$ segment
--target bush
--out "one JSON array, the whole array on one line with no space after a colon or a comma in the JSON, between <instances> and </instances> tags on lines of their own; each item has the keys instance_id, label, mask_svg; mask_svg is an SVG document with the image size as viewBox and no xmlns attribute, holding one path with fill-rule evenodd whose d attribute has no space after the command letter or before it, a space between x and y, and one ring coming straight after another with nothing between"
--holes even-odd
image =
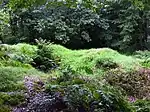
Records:
<instances>
[{"instance_id":1,"label":"bush","mask_svg":"<svg viewBox=\"0 0 150 112\"><path fill-rule=\"evenodd\" d=\"M101 85L97 79L93 80L92 78L88 77L81 77L77 75L73 75L72 72L73 71L65 70L60 77L56 78L52 78L51 80L48 80L47 84L44 86L42 81L40 80L39 79L40 83L36 78L29 77L26 80L26 85L29 92L27 92L27 103L14 109L14 112L23 111L31 111L46 112L51 111L78 112L90 112L88 111L95 112L114 112L118 111L129 112L133 112L134 108L127 102L119 91L110 86L105 85L105 86ZM41 87L40 91L34 91L34 86L36 80L36 86ZM46 87L46 90L43 88L44 87Z\"/></svg>"},{"instance_id":2,"label":"bush","mask_svg":"<svg viewBox=\"0 0 150 112\"><path fill-rule=\"evenodd\" d=\"M150 101L148 100L139 100L135 102L134 105L136 107L137 111L135 112L149 112L150 110Z\"/></svg>"},{"instance_id":3,"label":"bush","mask_svg":"<svg viewBox=\"0 0 150 112\"><path fill-rule=\"evenodd\" d=\"M105 85L105 86L100 85L99 82L91 81L93 80L89 78L88 80L85 78L81 78L78 76L74 75L72 76L71 74L69 75L64 74L64 75L57 79L48 86L47 87L47 91L48 91L52 94L57 94L55 93L62 95L63 98L67 106L67 110L73 112L78 112L82 111L89 112L89 111L96 112L111 112L120 111L127 112L131 112L134 110L123 97L120 93L113 88ZM53 85L54 84L56 85Z\"/></svg>"},{"instance_id":4,"label":"bush","mask_svg":"<svg viewBox=\"0 0 150 112\"><path fill-rule=\"evenodd\" d=\"M11 110L9 106L1 105L0 106L0 112L11 112Z\"/></svg>"},{"instance_id":5,"label":"bush","mask_svg":"<svg viewBox=\"0 0 150 112\"><path fill-rule=\"evenodd\" d=\"M146 68L150 68L150 58L147 59L141 62L141 65Z\"/></svg>"},{"instance_id":6,"label":"bush","mask_svg":"<svg viewBox=\"0 0 150 112\"><path fill-rule=\"evenodd\" d=\"M12 106L16 106L24 102L25 100L25 98L23 94L15 92L5 93L1 93L0 91L0 104Z\"/></svg>"},{"instance_id":7,"label":"bush","mask_svg":"<svg viewBox=\"0 0 150 112\"><path fill-rule=\"evenodd\" d=\"M0 44L1 49L0 47L0 66L6 66L21 67L28 68L32 68L31 65L28 64L32 61L32 57L35 52L34 49L31 54L30 50L27 53L27 51L27 49L30 49L32 48L29 44L28 46L25 44L20 44L11 46L2 44L1 46ZM24 50L25 52L24 53L23 50L20 50L24 48L25 45L26 49L26 50Z\"/></svg>"},{"instance_id":8,"label":"bush","mask_svg":"<svg viewBox=\"0 0 150 112\"><path fill-rule=\"evenodd\" d=\"M98 60L96 64L97 69L98 68L109 69L114 69L120 66L115 62L114 63L113 59L109 58L102 58Z\"/></svg>"},{"instance_id":9,"label":"bush","mask_svg":"<svg viewBox=\"0 0 150 112\"><path fill-rule=\"evenodd\" d=\"M9 53L6 54L8 55L10 59L21 62L21 63L28 64L32 62L34 60L32 58L36 56L37 52L37 47L33 45L25 44L21 43L23 44L20 44L8 46L9 50Z\"/></svg>"},{"instance_id":10,"label":"bush","mask_svg":"<svg viewBox=\"0 0 150 112\"><path fill-rule=\"evenodd\" d=\"M57 66L52 56L52 52L50 48L51 43L50 45L50 43L46 43L45 40L36 41L38 42L38 47L37 54L33 59L32 65L36 68L43 71L47 72L51 70L56 68Z\"/></svg>"},{"instance_id":11,"label":"bush","mask_svg":"<svg viewBox=\"0 0 150 112\"><path fill-rule=\"evenodd\" d=\"M141 59L148 59L150 56L150 51L144 50L146 51L137 51L134 53L134 57Z\"/></svg>"},{"instance_id":12,"label":"bush","mask_svg":"<svg viewBox=\"0 0 150 112\"><path fill-rule=\"evenodd\" d=\"M118 68L122 69L126 71L130 71L134 70L140 66L139 62L137 60L130 56L123 55L114 50L107 48L103 48L84 50L71 50L59 45L52 44L49 49L51 49L52 53L51 54L54 59L56 59L60 61L60 67L64 69L69 67L78 74L78 73L84 75L99 75L104 74L104 72L109 70L112 69Z\"/></svg>"},{"instance_id":13,"label":"bush","mask_svg":"<svg viewBox=\"0 0 150 112\"><path fill-rule=\"evenodd\" d=\"M105 79L110 85L114 85L113 86L122 88L126 93L129 96L133 96L135 98L142 99L144 98L149 99L150 89L150 83L149 78L150 70L148 69L140 69L139 71L131 72L127 73L119 70L108 71L110 72L106 73Z\"/></svg>"},{"instance_id":14,"label":"bush","mask_svg":"<svg viewBox=\"0 0 150 112\"><path fill-rule=\"evenodd\" d=\"M43 77L46 75L34 69L30 69L18 67L0 67L0 91L3 92L7 92L16 91L25 90L25 87L23 83L25 81L23 81L25 76L43 76Z\"/></svg>"},{"instance_id":15,"label":"bush","mask_svg":"<svg viewBox=\"0 0 150 112\"><path fill-rule=\"evenodd\" d=\"M23 80L23 74L25 74L26 70L21 68L4 67L1 67L0 70L0 91L6 92L9 91L14 91L19 90L24 88L23 85L23 83L19 81Z\"/></svg>"}]
</instances>

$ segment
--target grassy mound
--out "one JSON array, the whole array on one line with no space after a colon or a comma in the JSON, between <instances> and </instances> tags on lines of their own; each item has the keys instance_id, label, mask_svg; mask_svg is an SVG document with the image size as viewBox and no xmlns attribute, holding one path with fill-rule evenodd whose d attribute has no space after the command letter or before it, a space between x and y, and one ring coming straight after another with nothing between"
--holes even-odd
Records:
<instances>
[{"instance_id":1,"label":"grassy mound","mask_svg":"<svg viewBox=\"0 0 150 112\"><path fill-rule=\"evenodd\" d=\"M0 67L0 112L11 112L11 108L14 106L16 106L20 104L25 101L25 94L24 94L26 90L26 88L24 84L24 80L26 76L38 77L42 78L42 79L47 77L48 75L38 71L37 70L32 68L32 69L20 67Z\"/></svg>"},{"instance_id":2,"label":"grassy mound","mask_svg":"<svg viewBox=\"0 0 150 112\"><path fill-rule=\"evenodd\" d=\"M11 45L4 44L0 45L0 66L3 67L20 67L27 68L29 69L33 67L28 63L32 61L32 56L33 58L36 54L36 50L37 50L36 46L34 46L27 44L23 44Z\"/></svg>"},{"instance_id":3,"label":"grassy mound","mask_svg":"<svg viewBox=\"0 0 150 112\"><path fill-rule=\"evenodd\" d=\"M41 77L47 77L48 74L45 74L36 70L37 69L30 69L18 67L1 67L0 70L0 91L3 92L19 91L24 89L24 84L23 86L25 76Z\"/></svg>"},{"instance_id":4,"label":"grassy mound","mask_svg":"<svg viewBox=\"0 0 150 112\"><path fill-rule=\"evenodd\" d=\"M44 48L46 48L46 52L49 52L48 54L46 53L46 57L50 58L54 57L52 58L58 63L59 63L61 68L64 69L69 68L79 74L88 75L93 74L97 75L102 74L111 69L115 69L117 68L121 69L125 71L131 71L136 69L140 66L138 60L130 56L123 55L114 50L107 48L92 49L86 50L70 50L62 46L53 44L52 45L48 45ZM7 54L9 54L10 59L9 61L5 61L1 65L5 66L10 65L19 67L22 66L30 68L32 68L28 63L33 59L31 58L36 57L37 53L37 49L38 50L36 46L25 44L18 44L16 45L11 45L13 46L8 45L4 45L8 48L6 49L9 49ZM44 52L44 51L43 51L42 56L43 58Z\"/></svg>"},{"instance_id":5,"label":"grassy mound","mask_svg":"<svg viewBox=\"0 0 150 112\"><path fill-rule=\"evenodd\" d=\"M50 85L52 88L58 85L63 95L64 87L68 88L67 93L74 89L74 84L76 88L78 84L81 90L88 90L89 94L94 96L93 89L98 90L94 87L98 87L96 81L104 86L107 84L108 88L111 84L114 87L121 88L126 91L127 96L132 96L141 99L143 95L145 99L146 94L141 94L144 93L146 93L149 87L149 84L147 79L149 75L149 69L144 69L144 73L142 72L138 73L134 71L144 66L147 68L149 67L149 54L140 54L140 56L147 56L146 58L142 59L138 57L128 56L121 54L114 50L108 48L104 48L84 50L71 50L59 45L51 44L44 44L35 46L27 44L19 44L15 45L0 45L0 112L9 112L13 109L11 108L24 103L25 98L25 93L29 93L27 87L25 86L26 82L26 78L30 79L34 78L43 82L41 84ZM76 97L73 92L72 98L74 102L74 98L80 98L78 88L77 89ZM55 69L48 69L51 68L52 61L58 65ZM38 71L39 68L45 68L43 72ZM82 83L87 79L87 85ZM143 104L145 109L149 104ZM110 71L116 71L119 70L120 72L115 73ZM37 89L37 91L46 89L44 88ZM141 93L139 90L144 89L142 88L146 89ZM94 85L91 84L90 79L92 79ZM72 77L77 76L77 79L72 79ZM66 76L70 74L71 78ZM125 95L123 99L127 100ZM59 65L60 69L56 69ZM54 82L57 80L59 83ZM141 103L136 105L140 106ZM47 71L49 73L43 73ZM75 75L79 73L81 75ZM137 84L138 81L141 84ZM110 93L110 90L107 91ZM135 86L139 88L135 88ZM103 76L101 75L106 74Z\"/></svg>"},{"instance_id":6,"label":"grassy mound","mask_svg":"<svg viewBox=\"0 0 150 112\"><path fill-rule=\"evenodd\" d=\"M126 71L135 70L137 67L138 69L139 64L137 60L130 56L126 56L119 53L118 52L108 48L93 49L85 50L70 50L66 48L59 45L51 45L48 47L52 48L50 49L52 52L52 56L53 56L55 60L60 60L60 66L63 68L72 68L70 69L77 72L80 74L100 74L111 69L119 68Z\"/></svg>"}]
</instances>

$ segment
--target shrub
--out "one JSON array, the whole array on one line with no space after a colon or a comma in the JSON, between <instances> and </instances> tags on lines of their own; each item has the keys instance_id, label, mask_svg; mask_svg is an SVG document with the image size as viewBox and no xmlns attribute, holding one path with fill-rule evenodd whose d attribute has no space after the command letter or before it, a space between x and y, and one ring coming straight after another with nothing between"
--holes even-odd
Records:
<instances>
[{"instance_id":1,"label":"shrub","mask_svg":"<svg viewBox=\"0 0 150 112\"><path fill-rule=\"evenodd\" d=\"M137 58L144 59L148 59L150 55L150 51L144 50L146 51L136 51L134 54L135 57Z\"/></svg>"},{"instance_id":2,"label":"shrub","mask_svg":"<svg viewBox=\"0 0 150 112\"><path fill-rule=\"evenodd\" d=\"M37 54L33 59L32 65L36 68L43 71L47 71L46 72L57 67L57 66L54 60L53 59L51 52L52 54L52 52L50 48L51 43L50 45L50 43L46 43L45 40L41 40L39 41L38 42L38 47Z\"/></svg>"},{"instance_id":3,"label":"shrub","mask_svg":"<svg viewBox=\"0 0 150 112\"><path fill-rule=\"evenodd\" d=\"M76 74L87 75L99 75L104 74L104 72L110 69L120 68L126 71L130 71L134 70L139 67L139 63L137 60L130 56L126 56L121 54L114 50L107 48L103 48L84 50L71 50L59 45L52 44L49 49L51 49L52 53L51 54L54 59L56 59L60 60L60 67L65 69L66 68L70 67L72 70L76 72Z\"/></svg>"},{"instance_id":4,"label":"shrub","mask_svg":"<svg viewBox=\"0 0 150 112\"><path fill-rule=\"evenodd\" d=\"M141 63L140 63L143 67L150 68L150 57L149 59L150 55L150 51L144 50L146 51L138 51L134 53L134 57L141 59Z\"/></svg>"},{"instance_id":5,"label":"shrub","mask_svg":"<svg viewBox=\"0 0 150 112\"><path fill-rule=\"evenodd\" d=\"M11 44L10 48L13 49L14 53L24 54L25 55L29 57L34 57L36 55L37 51L37 47L33 45L22 43L18 43L20 44L12 45Z\"/></svg>"},{"instance_id":6,"label":"shrub","mask_svg":"<svg viewBox=\"0 0 150 112\"><path fill-rule=\"evenodd\" d=\"M149 112L150 110L150 101L148 100L139 100L135 102L134 105L136 107L137 111L135 112Z\"/></svg>"},{"instance_id":7,"label":"shrub","mask_svg":"<svg viewBox=\"0 0 150 112\"><path fill-rule=\"evenodd\" d=\"M11 110L9 106L4 105L0 105L0 112L11 112Z\"/></svg>"},{"instance_id":8,"label":"shrub","mask_svg":"<svg viewBox=\"0 0 150 112\"><path fill-rule=\"evenodd\" d=\"M149 58L145 59L145 60L141 62L141 65L146 68L150 68L150 58Z\"/></svg>"},{"instance_id":9,"label":"shrub","mask_svg":"<svg viewBox=\"0 0 150 112\"><path fill-rule=\"evenodd\" d=\"M4 67L1 67L0 70L0 91L4 91L2 92L8 91L12 91L24 88L23 85L23 83L19 82L23 78L23 74L27 71L25 69L19 68Z\"/></svg>"},{"instance_id":10,"label":"shrub","mask_svg":"<svg viewBox=\"0 0 150 112\"><path fill-rule=\"evenodd\" d=\"M8 55L10 59L21 62L22 63L27 64L31 63L33 59L32 58L36 56L37 52L37 47L33 45L25 44L21 43L23 44L11 45L13 46L8 46L10 50L9 51L11 50L12 51L7 54Z\"/></svg>"},{"instance_id":11,"label":"shrub","mask_svg":"<svg viewBox=\"0 0 150 112\"><path fill-rule=\"evenodd\" d=\"M120 66L115 62L114 63L113 59L109 58L102 58L98 60L96 64L97 69L98 68L109 69L114 69Z\"/></svg>"},{"instance_id":12,"label":"shrub","mask_svg":"<svg viewBox=\"0 0 150 112\"><path fill-rule=\"evenodd\" d=\"M9 92L11 93L0 93L0 100L1 104L6 105L12 106L16 106L20 104L25 101L25 98L23 94L21 93L13 92Z\"/></svg>"},{"instance_id":13,"label":"shrub","mask_svg":"<svg viewBox=\"0 0 150 112\"><path fill-rule=\"evenodd\" d=\"M25 76L43 76L43 77L46 75L34 69L30 69L18 67L0 67L0 91L4 92L8 92L15 91L25 90L25 87L23 83L25 81L23 81Z\"/></svg>"},{"instance_id":14,"label":"shrub","mask_svg":"<svg viewBox=\"0 0 150 112\"><path fill-rule=\"evenodd\" d=\"M89 78L88 80L85 78L81 78L78 76L72 76L71 74L69 75L63 74L65 75L57 79L48 86L47 87L47 91L48 91L52 94L57 94L55 93L62 95L63 98L67 107L68 111L74 112L78 112L82 111L89 112L89 111L96 112L98 111L107 112L105 111L110 112L120 111L127 112L131 112L134 110L122 96L120 93L113 88L105 85L105 86L102 87L99 83L100 82L91 81L93 80ZM54 84L56 85L53 85Z\"/></svg>"},{"instance_id":15,"label":"shrub","mask_svg":"<svg viewBox=\"0 0 150 112\"><path fill-rule=\"evenodd\" d=\"M28 91L27 90L26 100L27 102L23 105L19 106L13 110L15 111L13 112L29 111L33 111L46 112L50 111L79 112L90 112L88 111L95 112L115 112L117 111L130 112L134 111L134 108L127 102L119 91L110 86L106 85L101 85L100 81L94 78L86 77L81 76L72 74L73 72L68 69L69 70L63 70L62 75L56 78L51 77L51 80L48 80L46 85L42 85L45 84L40 80L34 77L29 77L25 78L25 85ZM45 89L44 87L46 87L46 91ZM39 88L38 90L36 89Z\"/></svg>"},{"instance_id":16,"label":"shrub","mask_svg":"<svg viewBox=\"0 0 150 112\"><path fill-rule=\"evenodd\" d=\"M20 61L9 59L5 60L7 59L0 59L0 66L3 67L21 67L31 69L33 67L29 64L25 64L20 62Z\"/></svg>"},{"instance_id":17,"label":"shrub","mask_svg":"<svg viewBox=\"0 0 150 112\"><path fill-rule=\"evenodd\" d=\"M119 70L115 70L107 72L105 78L106 81L111 85L122 88L127 94L128 96L132 96L136 98L142 99L144 98L149 99L150 87L150 83L149 79L150 71L149 69L140 69L140 70L133 72L124 72Z\"/></svg>"},{"instance_id":18,"label":"shrub","mask_svg":"<svg viewBox=\"0 0 150 112\"><path fill-rule=\"evenodd\" d=\"M32 68L31 65L28 64L32 61L32 57L30 53L30 56L29 53L25 53L20 50L17 49L20 49L15 47L18 45L8 46L10 45L2 45L4 44L0 45L1 49L0 47L0 66L10 66L19 67ZM30 46L28 49L30 49L30 47L32 46L28 45L29 46ZM27 46L26 48L26 50L27 50ZM19 48L21 49L21 47ZM32 52L34 52L33 50Z\"/></svg>"}]
</instances>

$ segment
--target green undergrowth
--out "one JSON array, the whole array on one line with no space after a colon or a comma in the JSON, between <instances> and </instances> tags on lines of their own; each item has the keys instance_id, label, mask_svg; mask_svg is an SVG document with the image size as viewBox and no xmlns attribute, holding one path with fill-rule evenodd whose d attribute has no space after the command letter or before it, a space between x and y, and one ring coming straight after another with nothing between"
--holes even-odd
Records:
<instances>
[{"instance_id":1,"label":"green undergrowth","mask_svg":"<svg viewBox=\"0 0 150 112\"><path fill-rule=\"evenodd\" d=\"M150 51L146 50L144 51L136 51L133 55L133 57L138 59L142 67L146 68L150 68Z\"/></svg>"},{"instance_id":2,"label":"green undergrowth","mask_svg":"<svg viewBox=\"0 0 150 112\"><path fill-rule=\"evenodd\" d=\"M11 112L12 105L13 106L19 105L25 101L25 96L23 94L19 93L2 93L1 91L0 96L0 112Z\"/></svg>"},{"instance_id":3,"label":"green undergrowth","mask_svg":"<svg viewBox=\"0 0 150 112\"><path fill-rule=\"evenodd\" d=\"M23 90L24 88L24 80L25 76L39 76L46 77L46 74L43 73L38 71L35 69L30 69L19 67L1 67L0 70L0 91L3 92L7 92L14 91Z\"/></svg>"},{"instance_id":4,"label":"green undergrowth","mask_svg":"<svg viewBox=\"0 0 150 112\"><path fill-rule=\"evenodd\" d=\"M37 48L38 47L27 44L23 44L11 45L3 44L1 45L0 46L0 66L3 67L12 67L10 66L15 67L20 67L27 68L29 69L33 67L30 65L30 61L31 62L33 57L36 55Z\"/></svg>"},{"instance_id":5,"label":"green undergrowth","mask_svg":"<svg viewBox=\"0 0 150 112\"><path fill-rule=\"evenodd\" d=\"M36 54L37 48L36 46L24 43L18 43L20 44L12 45L4 44L0 45L2 50L3 48L8 54L9 52L11 56L11 52L13 54L19 54L17 55L22 54L23 54L29 57L32 57Z\"/></svg>"},{"instance_id":6,"label":"green undergrowth","mask_svg":"<svg viewBox=\"0 0 150 112\"><path fill-rule=\"evenodd\" d=\"M91 49L87 50L70 50L66 48L59 45L49 45L51 51L52 49L52 55L56 60L60 60L60 65L62 68L66 68L68 67L72 69L74 71L78 72L78 73L87 75L92 74L102 74L106 71L111 70L109 69L114 69L119 68L124 70L125 71L131 71L137 69L139 66L139 64L137 60L130 56L126 56L119 53L118 52L108 48Z\"/></svg>"},{"instance_id":7,"label":"green undergrowth","mask_svg":"<svg viewBox=\"0 0 150 112\"><path fill-rule=\"evenodd\" d=\"M98 84L102 86L106 84L122 88L127 91L126 94L128 97L128 91L130 87L129 93L133 92L132 96L141 94L138 90L145 87L145 85L150 83L143 83L147 77L147 72L150 70L146 70L146 74L141 77L141 73L134 72L142 67L149 68L149 52L142 52L137 56L127 56L120 53L114 50L107 48L103 48L84 50L71 50L59 45L51 44L47 45L47 44L40 46L31 45L27 44L19 44L15 45L0 45L0 112L10 112L12 106L18 105L24 101L24 95L20 94L25 91L27 91L24 84L24 80L26 76L32 77L36 77L40 79L47 85L49 89L55 89L55 86L59 87L60 91L64 91L64 87L68 88L68 93L71 86L72 89L78 85L79 85L79 89L87 89L89 93L94 95L96 95L92 92L97 90ZM149 104L143 101L143 105L142 109L148 108ZM138 85L137 80L142 85L141 88L135 88L134 85ZM54 63L58 66L52 70L50 66ZM43 72L36 69L45 68L47 70ZM141 103L138 103L134 105L140 108ZM111 72L117 70L122 71L118 73ZM70 72L72 77L66 77ZM12 92L19 94L8 94ZM66 75L63 74L66 69ZM144 93L146 93L147 89L146 87ZM124 100L126 100L126 96L124 96ZM76 94L78 97L78 90ZM110 93L109 89L107 92ZM124 86L128 88L123 88ZM135 91L137 92L135 95Z\"/></svg>"},{"instance_id":8,"label":"green undergrowth","mask_svg":"<svg viewBox=\"0 0 150 112\"><path fill-rule=\"evenodd\" d=\"M24 92L26 91L26 88L24 84L25 79L26 75L28 77L36 77L42 80L46 80L49 76L49 74L46 74L37 70L32 68L32 69L20 67L0 67L0 112L11 112L11 108L14 106L16 106L24 102L25 100L25 96Z\"/></svg>"},{"instance_id":9,"label":"green undergrowth","mask_svg":"<svg viewBox=\"0 0 150 112\"><path fill-rule=\"evenodd\" d=\"M135 112L150 112L150 100L138 100L134 103L133 104L136 108L137 111Z\"/></svg>"},{"instance_id":10,"label":"green undergrowth","mask_svg":"<svg viewBox=\"0 0 150 112\"><path fill-rule=\"evenodd\" d=\"M121 54L114 50L107 48L92 49L86 50L71 50L59 45L52 44L48 45L45 45L44 50L42 47L42 51L39 52L42 54L38 54L38 49L36 46L27 44L19 44L15 45L4 45L4 50L3 57L6 57L0 61L0 66L10 66L28 68L32 68L31 63L32 62L39 56L48 58L54 60L57 64L62 69L70 68L73 71L78 74L89 75L98 75L103 74L111 69L121 69L127 72L132 71L138 69L140 65L138 60L132 56L128 56ZM39 65L42 62L38 62ZM45 66L48 68L46 65Z\"/></svg>"},{"instance_id":11,"label":"green undergrowth","mask_svg":"<svg viewBox=\"0 0 150 112\"><path fill-rule=\"evenodd\" d=\"M66 100L71 107L72 105L73 110L76 110L79 106L83 106L86 111L89 112L91 108L95 112L101 112L112 111L120 112L118 111L129 112L134 112L135 108L127 101L125 96L123 97L120 91L115 88L111 86L100 82L99 79L94 79L89 76L81 76L73 74L69 72L63 72L63 75L59 77L58 77L54 80L50 80L48 84L46 86L46 91L51 93L52 94L56 92L58 93L59 92Z\"/></svg>"}]
</instances>

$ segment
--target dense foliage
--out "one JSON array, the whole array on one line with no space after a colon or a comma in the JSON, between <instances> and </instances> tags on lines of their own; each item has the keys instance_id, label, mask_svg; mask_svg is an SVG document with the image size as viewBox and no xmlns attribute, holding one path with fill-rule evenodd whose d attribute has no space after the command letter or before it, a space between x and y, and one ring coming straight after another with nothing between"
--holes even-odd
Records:
<instances>
[{"instance_id":1,"label":"dense foliage","mask_svg":"<svg viewBox=\"0 0 150 112\"><path fill-rule=\"evenodd\" d=\"M150 107L150 40L150 0L0 0L0 112L150 112Z\"/></svg>"},{"instance_id":2,"label":"dense foliage","mask_svg":"<svg viewBox=\"0 0 150 112\"><path fill-rule=\"evenodd\" d=\"M149 89L150 83L149 84L150 70L148 69L141 69L137 71L132 73L124 73L120 71L116 70L114 71L109 71L109 74L108 72L105 79L107 80L109 84L117 86L122 88L128 95L138 99L149 99L149 93L150 93Z\"/></svg>"},{"instance_id":3,"label":"dense foliage","mask_svg":"<svg viewBox=\"0 0 150 112\"><path fill-rule=\"evenodd\" d=\"M29 95L28 104L23 107L16 108L13 112L19 112L23 111L44 112L50 111L51 112L55 111L74 112L88 112L90 111L95 112L99 111L104 112L112 112L119 111L128 112L132 112L134 108L126 101L125 100L120 93L113 88L105 86L103 87L96 82L93 83L92 79L88 80L82 78L76 77L75 78L73 74L71 74L69 74L68 70L65 74L55 80L51 79L48 84L45 91L35 91L38 89L33 89L37 87L36 83L38 84L38 88L40 86L41 82L34 78L26 79L26 86L29 91L28 94ZM90 80L91 84L88 84ZM107 92L109 89L109 93ZM32 98L30 95L32 94Z\"/></svg>"},{"instance_id":4,"label":"dense foliage","mask_svg":"<svg viewBox=\"0 0 150 112\"><path fill-rule=\"evenodd\" d=\"M133 71L138 69L143 66L142 62L147 58L148 51L142 52L137 52L137 54L132 57L123 55L111 49L107 48L96 49L82 50L71 50L59 45L47 43L43 40L39 40L37 46L33 45L26 44L8 45L1 45L0 56L1 54L0 76L1 74L0 81L0 108L2 112L11 112L9 111L17 112L38 111L42 112L53 111L65 111L78 112L83 111L88 112L90 111L95 112L99 111L106 112L106 111L111 112L119 111L128 112L140 111L149 109L149 69L142 68L140 71ZM37 71L41 70L42 72Z\"/></svg>"},{"instance_id":5,"label":"dense foliage","mask_svg":"<svg viewBox=\"0 0 150 112\"><path fill-rule=\"evenodd\" d=\"M54 5L47 3L41 6L39 2L33 0L25 5L29 5L29 7L21 8L25 4L20 0L20 2L14 1L16 0L11 0L10 4L17 5L17 10L9 10L10 22L10 27L6 28L9 36L2 35L2 41L6 43L17 43L22 42L35 43L35 39L39 39L40 38L52 41L52 42L64 45L72 49L91 48L106 47L110 47L119 50L131 51L143 49L149 49L148 42L149 44L148 34L149 36L149 20L150 14L148 8L140 8L136 7L133 3L127 0L106 1L101 3L100 7L98 2L93 5L94 3L91 2L91 5L84 5L88 2L84 2L74 5L76 6L69 6L72 4L67 1L66 6L63 2L59 3L59 2ZM33 4L33 3L38 4L37 6L33 6L28 4ZM96 6L95 7L94 10L92 6ZM17 2L16 4L13 3ZM91 7L92 8L86 8Z\"/></svg>"}]
</instances>

